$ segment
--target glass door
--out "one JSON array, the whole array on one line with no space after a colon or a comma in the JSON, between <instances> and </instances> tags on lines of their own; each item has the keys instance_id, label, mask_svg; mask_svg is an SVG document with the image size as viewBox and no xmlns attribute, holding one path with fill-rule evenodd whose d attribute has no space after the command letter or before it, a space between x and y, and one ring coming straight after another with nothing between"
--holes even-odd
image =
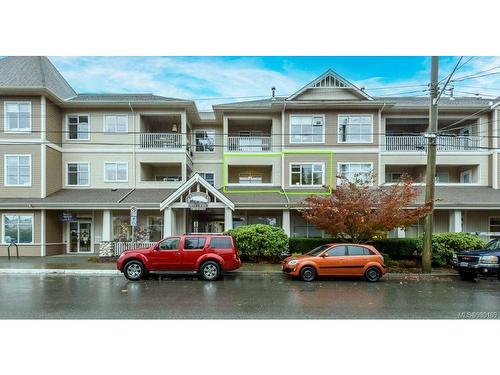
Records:
<instances>
[{"instance_id":1,"label":"glass door","mask_svg":"<svg viewBox=\"0 0 500 375\"><path fill-rule=\"evenodd\" d=\"M85 221L73 221L69 223L69 240L68 253L88 253L92 252L91 224L91 222Z\"/></svg>"}]
</instances>

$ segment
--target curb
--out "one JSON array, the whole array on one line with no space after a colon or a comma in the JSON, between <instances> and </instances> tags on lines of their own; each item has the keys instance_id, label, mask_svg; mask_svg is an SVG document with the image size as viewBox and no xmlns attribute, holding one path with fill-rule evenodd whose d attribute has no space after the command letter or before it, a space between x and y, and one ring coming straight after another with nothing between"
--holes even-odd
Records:
<instances>
[{"instance_id":1,"label":"curb","mask_svg":"<svg viewBox=\"0 0 500 375\"><path fill-rule=\"evenodd\" d=\"M6 269L0 269L0 275L55 275L78 276L122 276L121 272L117 270L80 269L23 269L10 268ZM408 273L388 273L385 279L392 280L398 279L409 280L432 279L441 278L456 278L460 275L454 273L432 274ZM245 270L235 271L227 273L230 275L236 275L249 276L271 274L282 274L282 271L264 270L261 271L257 270L253 271Z\"/></svg>"}]
</instances>

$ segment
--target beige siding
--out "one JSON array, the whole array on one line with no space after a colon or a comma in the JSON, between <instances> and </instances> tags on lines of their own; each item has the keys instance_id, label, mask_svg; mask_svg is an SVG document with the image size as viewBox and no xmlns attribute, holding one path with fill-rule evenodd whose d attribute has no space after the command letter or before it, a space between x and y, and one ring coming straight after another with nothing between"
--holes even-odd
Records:
<instances>
[{"instance_id":1,"label":"beige siding","mask_svg":"<svg viewBox=\"0 0 500 375\"><path fill-rule=\"evenodd\" d=\"M338 146L346 149L355 147L358 148L378 147L378 136L379 130L378 111L372 110L349 110L329 110L287 111L284 118L285 124L284 128L285 138L285 146L289 148L306 148L325 147ZM293 115L325 115L325 143L302 144L290 143L290 116ZM372 115L373 119L373 141L370 143L338 143L338 115L359 115Z\"/></svg>"},{"instance_id":2,"label":"beige siding","mask_svg":"<svg viewBox=\"0 0 500 375\"><path fill-rule=\"evenodd\" d=\"M40 127L41 121L41 96L0 96L0 139L38 138L42 137L40 133L41 125ZM31 117L32 133L5 133L5 102L9 101L27 101L31 102Z\"/></svg>"},{"instance_id":3,"label":"beige siding","mask_svg":"<svg viewBox=\"0 0 500 375\"><path fill-rule=\"evenodd\" d=\"M46 194L49 195L61 189L63 185L63 178L62 157L61 153L47 146L42 146L47 148L46 149Z\"/></svg>"},{"instance_id":4,"label":"beige siding","mask_svg":"<svg viewBox=\"0 0 500 375\"><path fill-rule=\"evenodd\" d=\"M41 145L28 145L1 145L0 150L0 198L39 198L41 195L40 183L41 183L40 175L41 167ZM13 187L5 186L4 176L5 172L5 155L8 154L31 155L31 187Z\"/></svg>"},{"instance_id":5,"label":"beige siding","mask_svg":"<svg viewBox=\"0 0 500 375\"><path fill-rule=\"evenodd\" d=\"M46 255L51 255L62 254L66 251L63 242L63 226L62 222L58 220L58 211L51 211L47 210L46 213Z\"/></svg>"},{"instance_id":6,"label":"beige siding","mask_svg":"<svg viewBox=\"0 0 500 375\"><path fill-rule=\"evenodd\" d=\"M61 110L54 103L47 99L46 100L46 139L60 146L63 136L63 116Z\"/></svg>"},{"instance_id":7,"label":"beige siding","mask_svg":"<svg viewBox=\"0 0 500 375\"><path fill-rule=\"evenodd\" d=\"M339 88L310 88L299 95L293 100L359 100L360 96L355 94L350 90L343 89Z\"/></svg>"},{"instance_id":8,"label":"beige siding","mask_svg":"<svg viewBox=\"0 0 500 375\"><path fill-rule=\"evenodd\" d=\"M41 225L41 215L40 211L32 211L10 210L5 209L0 211L0 242L3 242L3 214L21 214L32 215L34 216L33 235L33 244L25 244L19 245L19 256L41 256L41 245L40 247L41 235L40 231ZM0 256L7 256L7 247L9 246L2 243L0 245ZM11 255L15 254L15 248L11 246Z\"/></svg>"}]
</instances>

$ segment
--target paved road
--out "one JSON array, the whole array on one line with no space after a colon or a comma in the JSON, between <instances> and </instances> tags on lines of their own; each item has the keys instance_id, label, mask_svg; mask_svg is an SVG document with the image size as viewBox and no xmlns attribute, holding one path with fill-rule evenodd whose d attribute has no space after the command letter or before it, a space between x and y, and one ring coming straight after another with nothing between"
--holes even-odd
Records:
<instances>
[{"instance_id":1,"label":"paved road","mask_svg":"<svg viewBox=\"0 0 500 375\"><path fill-rule=\"evenodd\" d=\"M474 282L445 279L429 281L408 281L386 280L373 284L357 280L328 280L306 283L288 279L278 273L265 275L243 276L229 275L219 282L208 282L187 278L169 278L161 280L150 280L132 283L121 277L15 276L0 276L0 318L51 318L55 319L76 318L217 318L402 318L457 318L460 312L493 312L500 315L500 283L496 280L481 280Z\"/></svg>"}]
</instances>

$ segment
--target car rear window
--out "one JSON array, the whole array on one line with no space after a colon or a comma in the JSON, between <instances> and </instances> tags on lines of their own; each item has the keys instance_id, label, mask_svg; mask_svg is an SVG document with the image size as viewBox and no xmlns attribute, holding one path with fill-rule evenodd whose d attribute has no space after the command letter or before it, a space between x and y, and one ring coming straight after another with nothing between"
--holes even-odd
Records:
<instances>
[{"instance_id":1,"label":"car rear window","mask_svg":"<svg viewBox=\"0 0 500 375\"><path fill-rule=\"evenodd\" d=\"M210 243L210 248L227 249L232 249L232 243L230 238L228 237L212 237Z\"/></svg>"},{"instance_id":2,"label":"car rear window","mask_svg":"<svg viewBox=\"0 0 500 375\"><path fill-rule=\"evenodd\" d=\"M188 250L195 249L203 249L206 241L206 237L186 237L184 241L184 249Z\"/></svg>"},{"instance_id":3,"label":"car rear window","mask_svg":"<svg viewBox=\"0 0 500 375\"><path fill-rule=\"evenodd\" d=\"M350 245L349 247L348 245L348 254L352 256L367 255L371 255L371 252L367 248L360 246L354 246Z\"/></svg>"}]
</instances>

